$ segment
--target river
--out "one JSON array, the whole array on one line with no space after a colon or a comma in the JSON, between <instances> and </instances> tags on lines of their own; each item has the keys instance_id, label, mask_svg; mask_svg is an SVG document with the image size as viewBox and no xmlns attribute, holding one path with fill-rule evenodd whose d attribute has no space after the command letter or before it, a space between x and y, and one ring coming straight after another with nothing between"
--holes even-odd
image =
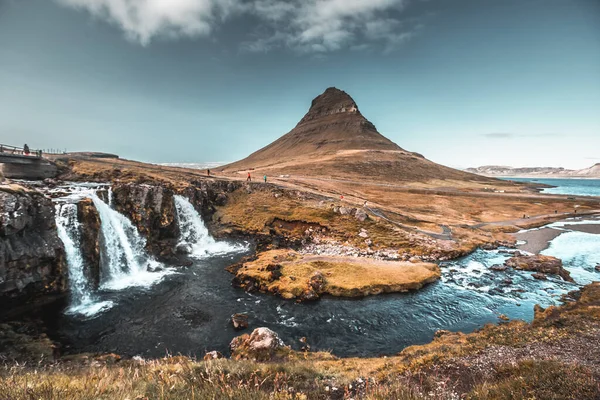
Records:
<instances>
[{"instance_id":1,"label":"river","mask_svg":"<svg viewBox=\"0 0 600 400\"><path fill-rule=\"evenodd\" d=\"M181 245L189 246L195 259L192 267L172 268L154 265L155 261L141 250L144 244L125 219L97 196L93 200L101 211L102 224L117 232L125 230L111 246L124 253L134 248L137 254L114 261L111 278L103 281L100 289L91 294L82 277L71 281L84 286L75 289L69 304L48 308L41 314L50 328L50 335L63 344L63 353L95 352L112 352L128 356L156 357L171 354L203 356L206 351L217 350L225 353L232 338L240 334L231 327L230 316L235 313L248 313L250 328L266 326L279 333L283 340L295 348L300 348L299 338L306 337L313 350L329 350L340 356L371 356L395 354L407 346L429 342L438 329L469 332L488 323L498 323L501 314L513 319L532 320L534 304L545 306L559 303L560 296L600 277L594 270L594 264L599 262L600 235L572 231L565 228L544 253L561 257L578 285L551 278L547 281L534 280L529 272L515 271L495 272L489 268L511 256L508 250L478 250L469 256L443 264L441 280L415 292L374 296L361 299L345 299L326 297L314 303L298 303L263 294L249 294L231 286L232 275L223 269L253 251L252 243L217 242L209 236L199 216L184 198L175 198L182 234ZM74 223L68 211L62 211L57 218L65 229L62 235L71 247L76 247L77 235L68 236L68 227ZM68 264L75 275L80 268L76 254L72 253ZM59 210L67 210L70 196L56 202ZM139 265L153 265L150 271Z\"/></svg>"}]
</instances>

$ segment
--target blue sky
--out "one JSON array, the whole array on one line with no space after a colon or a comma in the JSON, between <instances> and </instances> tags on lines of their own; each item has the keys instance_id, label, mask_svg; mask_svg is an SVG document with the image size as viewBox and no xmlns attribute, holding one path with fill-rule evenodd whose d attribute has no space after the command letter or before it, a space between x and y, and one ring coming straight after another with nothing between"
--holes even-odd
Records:
<instances>
[{"instance_id":1,"label":"blue sky","mask_svg":"<svg viewBox=\"0 0 600 400\"><path fill-rule=\"evenodd\" d=\"M307 110L312 99L331 85L347 91L380 132L406 149L416 151L437 162L459 168L489 164L583 168L600 161L600 2L595 0L135 0L0 0L0 142L11 144L27 143L34 148L59 148L113 152L127 158L158 162L234 161L267 144L293 128Z\"/></svg>"}]
</instances>

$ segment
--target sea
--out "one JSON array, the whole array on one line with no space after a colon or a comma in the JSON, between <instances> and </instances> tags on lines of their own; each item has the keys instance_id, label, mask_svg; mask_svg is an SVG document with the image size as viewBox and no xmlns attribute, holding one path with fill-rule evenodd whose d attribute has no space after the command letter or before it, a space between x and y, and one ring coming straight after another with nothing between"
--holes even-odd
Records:
<instances>
[{"instance_id":1,"label":"sea","mask_svg":"<svg viewBox=\"0 0 600 400\"><path fill-rule=\"evenodd\" d=\"M542 191L542 193L571 195L584 196L600 196L600 179L586 179L570 178L566 179L556 178L500 178L506 180L510 180L520 182L528 182L539 183L554 186L551 188L547 188Z\"/></svg>"},{"instance_id":2,"label":"sea","mask_svg":"<svg viewBox=\"0 0 600 400\"><path fill-rule=\"evenodd\" d=\"M227 162L205 162L201 163L158 163L157 165L167 166L172 167L176 167L194 169L201 169L199 170L215 168L227 164Z\"/></svg>"}]
</instances>

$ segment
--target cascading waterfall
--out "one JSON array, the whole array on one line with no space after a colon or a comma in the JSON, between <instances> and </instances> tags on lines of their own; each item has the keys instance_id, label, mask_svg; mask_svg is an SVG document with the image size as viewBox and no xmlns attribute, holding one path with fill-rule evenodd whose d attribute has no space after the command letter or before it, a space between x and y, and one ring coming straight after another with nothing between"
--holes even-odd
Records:
<instances>
[{"instance_id":1,"label":"cascading waterfall","mask_svg":"<svg viewBox=\"0 0 600 400\"><path fill-rule=\"evenodd\" d=\"M101 310L109 308L114 304L110 301L98 302L92 293L85 272L85 266L83 257L81 251L81 241L80 224L78 220L77 209L77 204L71 203L58 203L56 206L56 220L58 236L63 242L67 259L71 304L67 311L69 313L83 314L89 316L94 314Z\"/></svg>"},{"instance_id":2,"label":"cascading waterfall","mask_svg":"<svg viewBox=\"0 0 600 400\"><path fill-rule=\"evenodd\" d=\"M101 285L103 289L119 290L132 286L149 286L167 274L171 272L147 254L145 250L145 241L128 218L113 209L96 195L93 191L90 196L98 212L101 222L101 231L103 242L101 253L102 272Z\"/></svg>"},{"instance_id":3,"label":"cascading waterfall","mask_svg":"<svg viewBox=\"0 0 600 400\"><path fill-rule=\"evenodd\" d=\"M89 317L113 306L113 301L99 301L100 293L94 293L85 272L85 260L81 251L81 225L78 220L77 203L84 198L91 198L100 217L101 243L100 256L101 260L100 277L100 290L119 290L133 286L147 287L158 281L164 276L173 272L171 269L165 268L145 252L145 242L131 221L100 199L96 193L97 187L89 188L76 187L71 189L69 195L57 200L56 209L56 221L58 234L64 245L67 259L71 301L67 313L80 314ZM112 192L109 191L108 201L112 204Z\"/></svg>"},{"instance_id":4,"label":"cascading waterfall","mask_svg":"<svg viewBox=\"0 0 600 400\"><path fill-rule=\"evenodd\" d=\"M237 245L232 245L226 242L216 241L210 235L200 215L186 197L175 195L174 198L178 224L180 229L181 237L177 248L184 251L196 258L203 258L211 255L224 254L233 252L243 250L243 246Z\"/></svg>"}]
</instances>

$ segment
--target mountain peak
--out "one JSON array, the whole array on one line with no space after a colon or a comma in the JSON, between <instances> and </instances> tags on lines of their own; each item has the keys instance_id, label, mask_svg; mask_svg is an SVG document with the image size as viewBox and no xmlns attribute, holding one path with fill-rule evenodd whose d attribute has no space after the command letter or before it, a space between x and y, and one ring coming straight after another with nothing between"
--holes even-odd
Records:
<instances>
[{"instance_id":1,"label":"mountain peak","mask_svg":"<svg viewBox=\"0 0 600 400\"><path fill-rule=\"evenodd\" d=\"M379 133L374 125L361 114L355 102L349 94L335 87L331 87L312 100L310 108L294 129L267 146L255 152L246 158L225 167L237 169L245 169L290 162L294 159L310 157L316 158L325 155L331 155L341 151L356 150L360 151L379 150L402 151L399 146Z\"/></svg>"},{"instance_id":2,"label":"mountain peak","mask_svg":"<svg viewBox=\"0 0 600 400\"><path fill-rule=\"evenodd\" d=\"M329 87L320 95L313 99L309 111L299 123L300 124L325 116L341 113L357 114L361 115L355 102L350 95L343 91L334 87Z\"/></svg>"}]
</instances>

